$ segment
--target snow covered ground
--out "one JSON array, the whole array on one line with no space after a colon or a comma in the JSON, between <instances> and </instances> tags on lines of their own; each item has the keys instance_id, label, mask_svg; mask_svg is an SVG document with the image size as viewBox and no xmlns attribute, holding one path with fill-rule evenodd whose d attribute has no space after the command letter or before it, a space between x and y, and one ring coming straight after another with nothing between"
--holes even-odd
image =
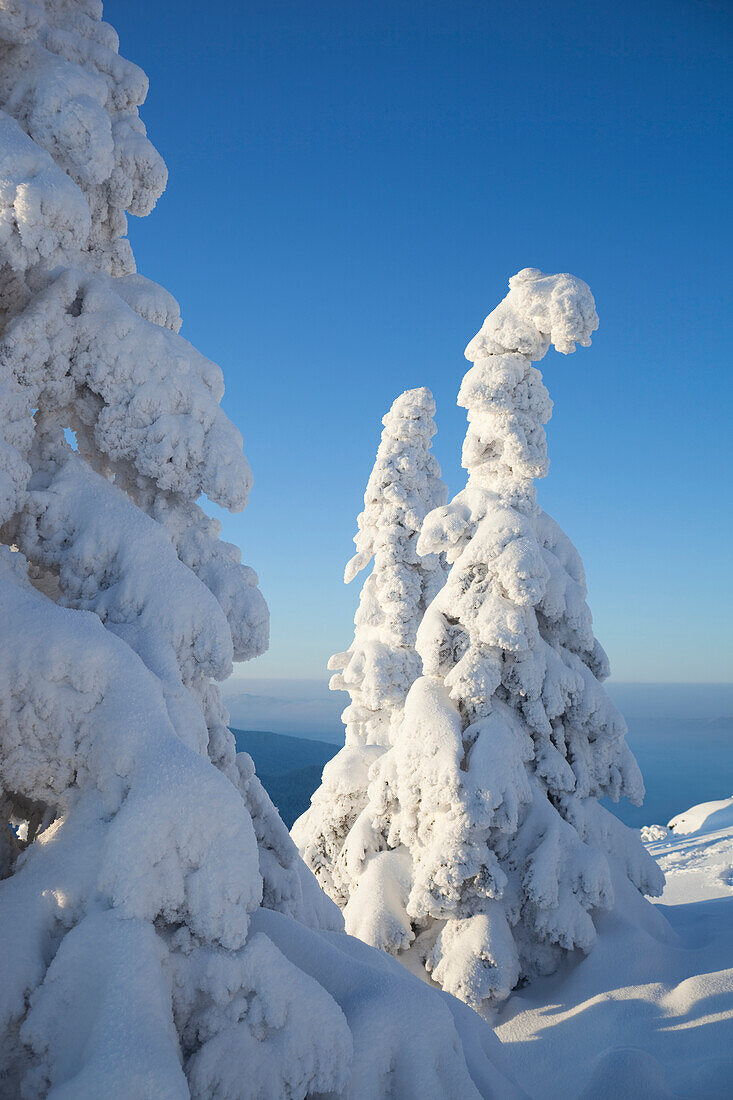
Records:
<instances>
[{"instance_id":1,"label":"snow covered ground","mask_svg":"<svg viewBox=\"0 0 733 1100\"><path fill-rule=\"evenodd\" d=\"M531 1097L541 1100L615 1098L726 1100L733 1095L733 803L732 799L692 809L674 819L675 832L657 827L644 832L645 842L667 875L667 886L650 920L628 909L623 917L607 915L599 921L599 939L589 956L573 967L513 995L496 1021L515 1078ZM628 907L639 908L629 891Z\"/></svg>"},{"instance_id":2,"label":"snow covered ground","mask_svg":"<svg viewBox=\"0 0 733 1100\"><path fill-rule=\"evenodd\" d=\"M599 940L589 956L552 978L534 982L530 991L516 992L496 1021L511 1071L531 1100L624 1100L632 1098L703 1100L729 1100L733 1095L733 798L694 807L673 817L674 831L655 824L641 835L667 876L665 892L650 914L637 913L638 899L629 894L624 906L626 919L606 917L599 922ZM331 750L327 744L237 732L237 738L260 738L242 745L269 774L281 769L293 788L285 793L297 803L307 803L315 761Z\"/></svg>"}]
</instances>

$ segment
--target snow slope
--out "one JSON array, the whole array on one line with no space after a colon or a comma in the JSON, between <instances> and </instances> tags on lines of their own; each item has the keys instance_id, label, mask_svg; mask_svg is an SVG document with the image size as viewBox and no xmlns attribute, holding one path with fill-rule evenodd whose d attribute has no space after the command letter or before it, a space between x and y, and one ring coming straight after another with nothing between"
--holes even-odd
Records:
<instances>
[{"instance_id":1,"label":"snow slope","mask_svg":"<svg viewBox=\"0 0 733 1100\"><path fill-rule=\"evenodd\" d=\"M498 1030L511 1070L528 1095L536 1100L642 1097L726 1100L733 1095L733 798L695 806L672 819L669 829L655 824L641 831L643 840L664 871L668 882L650 924L640 930L621 920L605 920L605 935L578 966L516 993L498 1018ZM302 752L322 753L332 746L264 734L235 733L254 742L241 745L274 774L281 767L280 778L305 776L312 758ZM287 793L307 803L310 791L293 780Z\"/></svg>"},{"instance_id":2,"label":"snow slope","mask_svg":"<svg viewBox=\"0 0 733 1100\"><path fill-rule=\"evenodd\" d=\"M647 845L668 878L663 896L644 920L637 899L629 890L615 912L599 918L599 938L588 957L548 979L537 980L529 990L515 992L497 1019L497 1030L519 1084L536 1100L612 1097L616 1100L681 1098L719 1100L733 1096L733 799L692 808L672 821L695 824L697 832L684 834L654 825L642 832Z\"/></svg>"},{"instance_id":3,"label":"snow slope","mask_svg":"<svg viewBox=\"0 0 733 1100\"><path fill-rule=\"evenodd\" d=\"M653 921L640 930L620 919L605 921L606 935L578 965L512 996L497 1025L513 1075L534 1100L623 1097L723 1100L733 1096L733 799L699 805L673 818L674 832L658 824L643 830L642 837L668 878L664 893L653 911ZM280 765L280 779L305 776L311 759L302 752L324 753L332 746L264 734L236 733L237 737L254 738L243 746L274 775ZM307 803L310 790L293 780L287 793Z\"/></svg>"}]
</instances>

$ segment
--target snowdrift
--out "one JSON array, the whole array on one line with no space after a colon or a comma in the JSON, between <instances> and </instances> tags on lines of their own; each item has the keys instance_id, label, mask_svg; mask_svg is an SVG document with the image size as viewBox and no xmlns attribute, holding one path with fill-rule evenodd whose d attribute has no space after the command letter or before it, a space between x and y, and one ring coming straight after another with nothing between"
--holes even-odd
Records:
<instances>
[{"instance_id":1,"label":"snowdrift","mask_svg":"<svg viewBox=\"0 0 733 1100\"><path fill-rule=\"evenodd\" d=\"M512 1070L527 1094L537 1100L577 1100L613 1096L615 1100L692 1100L720 1100L733 1095L733 821L705 832L699 823L715 819L709 807L728 806L729 801L696 806L673 819L698 825L694 835L670 833L656 825L646 830L648 850L660 864L668 880L659 904L639 907L639 897L627 888L617 909L599 918L599 937L587 958L513 995L495 1022Z\"/></svg>"},{"instance_id":2,"label":"snowdrift","mask_svg":"<svg viewBox=\"0 0 733 1100\"><path fill-rule=\"evenodd\" d=\"M668 828L676 835L688 835L706 833L726 828L733 827L733 797L728 799L703 803L692 808L674 817L668 824Z\"/></svg>"}]
</instances>

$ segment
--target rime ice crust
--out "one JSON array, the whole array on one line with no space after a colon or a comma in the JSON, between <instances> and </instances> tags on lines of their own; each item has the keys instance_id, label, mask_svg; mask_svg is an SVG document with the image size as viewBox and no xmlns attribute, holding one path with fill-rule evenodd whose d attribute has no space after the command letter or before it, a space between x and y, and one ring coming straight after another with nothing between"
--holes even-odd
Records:
<instances>
[{"instance_id":1,"label":"rime ice crust","mask_svg":"<svg viewBox=\"0 0 733 1100\"><path fill-rule=\"evenodd\" d=\"M416 388L399 396L383 419L384 428L373 469L365 491L363 512L357 517L356 554L347 564L344 577L347 584L373 560L374 566L363 587L355 619L355 637L349 650L330 658L331 689L347 691L352 699L343 714L347 735L344 748L326 766L321 787L314 794L310 809L294 824L292 833L305 859L328 894L343 907L365 878L388 874L386 861L374 857L385 847L384 838L373 831L366 807L370 769L389 746L410 687L422 669L415 647L417 629L426 608L445 580L445 566L441 555L418 556L416 547L425 513L446 500L447 491L430 448L435 431L435 402L428 388ZM347 907L347 930L360 935L360 928L350 927ZM374 946L387 946L379 936Z\"/></svg>"},{"instance_id":2,"label":"rime ice crust","mask_svg":"<svg viewBox=\"0 0 733 1100\"><path fill-rule=\"evenodd\" d=\"M126 234L126 214L146 215L165 186L166 171L137 114L148 87L142 71L118 55L117 34L102 20L99 0L0 0L0 826L0 1094L23 1097L259 1097L443 1095L445 1081L456 1082L461 1096L512 1095L512 1087L494 1068L494 1036L475 1034L471 1020L343 934L339 909L321 892L244 754L236 754L217 682L268 646L268 613L255 577L198 502L202 493L232 511L244 507L252 480L239 433L221 411L222 372L179 336L180 310L169 293L137 274ZM385 1029L383 1041L367 1049L377 1023ZM426 1049L439 1060L427 1069ZM402 1019L406 997L414 1014Z\"/></svg>"},{"instance_id":3,"label":"rime ice crust","mask_svg":"<svg viewBox=\"0 0 733 1100\"><path fill-rule=\"evenodd\" d=\"M364 818L384 841L366 889L352 893L345 911L348 926L368 940L396 952L411 968L424 967L438 984L483 1012L505 998L519 980L552 971L568 951L589 949L595 938L595 914L614 905L613 876L620 873L642 892L657 895L663 878L637 836L598 804L601 796L643 798L641 773L625 743L626 725L600 684L608 674L607 658L593 635L582 564L571 542L537 504L535 481L548 471L545 429L552 403L533 360L542 359L552 341L565 354L588 344L598 322L590 289L578 279L526 269L511 280L509 294L487 319L465 353L472 363L458 394L470 421L462 455L469 477L464 490L425 517L417 548L422 555L445 555L451 571L420 622L416 645L424 673L411 687L389 749L371 766Z\"/></svg>"},{"instance_id":4,"label":"rime ice crust","mask_svg":"<svg viewBox=\"0 0 733 1100\"><path fill-rule=\"evenodd\" d=\"M562 354L574 353L577 344L586 347L590 346L592 333L597 330L599 324L592 292L583 281L568 274L547 275L534 268L525 268L509 279L510 292L485 320L481 328L465 350L466 359L474 363L493 355L518 352L534 362L542 359L551 344Z\"/></svg>"}]
</instances>

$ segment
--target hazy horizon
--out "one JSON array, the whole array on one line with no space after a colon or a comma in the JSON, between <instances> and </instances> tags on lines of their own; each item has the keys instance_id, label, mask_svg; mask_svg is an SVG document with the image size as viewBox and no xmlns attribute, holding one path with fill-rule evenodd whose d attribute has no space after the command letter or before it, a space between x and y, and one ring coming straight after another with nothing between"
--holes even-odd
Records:
<instances>
[{"instance_id":1,"label":"hazy horizon","mask_svg":"<svg viewBox=\"0 0 733 1100\"><path fill-rule=\"evenodd\" d=\"M634 827L654 823L665 824L672 816L697 803L728 797L733 793L733 684L650 684L607 681L606 688L628 723L628 742L642 770L647 793L641 808L624 801L608 806L627 824ZM343 692L329 692L326 680L249 678L234 682L234 692L225 692L225 704L231 707L231 727L293 737L304 741L323 742L336 748L344 742L344 729L340 715L350 698Z\"/></svg>"},{"instance_id":2,"label":"hazy horizon","mask_svg":"<svg viewBox=\"0 0 733 1100\"><path fill-rule=\"evenodd\" d=\"M339 745L343 740L342 711L349 703L349 696L343 692L330 692L327 678L301 678L233 677L223 684L224 701L230 712L230 721L233 726L324 740ZM629 682L609 680L606 685L609 694L627 720L636 718L706 720L733 717L733 683L689 683Z\"/></svg>"}]
</instances>

